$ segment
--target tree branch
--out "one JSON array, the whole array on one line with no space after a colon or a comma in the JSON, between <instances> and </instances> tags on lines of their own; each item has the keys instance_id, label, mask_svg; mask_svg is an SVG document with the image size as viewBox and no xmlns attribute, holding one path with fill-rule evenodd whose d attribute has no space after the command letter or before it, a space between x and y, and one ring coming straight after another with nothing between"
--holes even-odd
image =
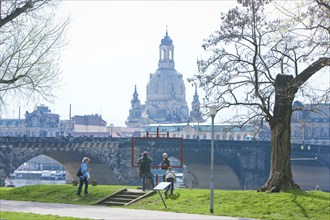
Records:
<instances>
[{"instance_id":1,"label":"tree branch","mask_svg":"<svg viewBox=\"0 0 330 220\"><path fill-rule=\"evenodd\" d=\"M316 1L318 4L319 5L323 6L329 10L330 10L330 4L327 3L323 0L316 0Z\"/></svg>"},{"instance_id":2,"label":"tree branch","mask_svg":"<svg viewBox=\"0 0 330 220\"><path fill-rule=\"evenodd\" d=\"M299 89L299 87L303 84L312 76L318 71L322 69L322 68L326 66L330 66L330 57L323 57L321 58L320 58L309 66L304 70L295 78L294 78L290 84L290 87L295 90Z\"/></svg>"},{"instance_id":3,"label":"tree branch","mask_svg":"<svg viewBox=\"0 0 330 220\"><path fill-rule=\"evenodd\" d=\"M16 10L12 13L6 16L5 18L1 19L0 20L0 28L6 24L7 23L13 20L20 15L30 9L33 8L33 3L31 1L27 1L21 8L16 8Z\"/></svg>"}]
</instances>

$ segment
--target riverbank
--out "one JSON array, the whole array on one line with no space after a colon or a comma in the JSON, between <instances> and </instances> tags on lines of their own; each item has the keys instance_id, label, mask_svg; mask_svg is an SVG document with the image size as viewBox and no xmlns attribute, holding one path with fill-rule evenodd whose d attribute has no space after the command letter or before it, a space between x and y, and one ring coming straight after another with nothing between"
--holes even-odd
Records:
<instances>
[{"instance_id":1,"label":"riverbank","mask_svg":"<svg viewBox=\"0 0 330 220\"><path fill-rule=\"evenodd\" d=\"M214 215L219 216L230 216L243 218L262 219L329 219L330 215L330 194L325 192L317 191L297 191L277 193L260 193L253 191L214 190ZM0 188L0 199L56 203L73 204L90 205L94 204L100 199L116 191L121 188L137 188L132 186L106 185L89 186L89 195L80 197L76 195L77 187L67 184L63 185L36 185L17 188ZM192 214L205 215L210 215L210 194L209 190L193 189L176 189L173 196L165 200L167 208L165 208L158 194L154 195L132 204L124 209L139 209Z\"/></svg>"}]
</instances>

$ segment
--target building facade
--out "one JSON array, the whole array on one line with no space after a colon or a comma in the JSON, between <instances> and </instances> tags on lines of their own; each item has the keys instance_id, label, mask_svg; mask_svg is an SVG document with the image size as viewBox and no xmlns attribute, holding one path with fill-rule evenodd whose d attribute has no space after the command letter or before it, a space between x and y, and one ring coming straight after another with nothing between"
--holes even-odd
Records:
<instances>
[{"instance_id":1,"label":"building facade","mask_svg":"<svg viewBox=\"0 0 330 220\"><path fill-rule=\"evenodd\" d=\"M326 145L330 145L330 104L304 104L298 101L296 101L293 106L294 111L292 115L291 126L291 142L294 143L311 144Z\"/></svg>"},{"instance_id":2,"label":"building facade","mask_svg":"<svg viewBox=\"0 0 330 220\"><path fill-rule=\"evenodd\" d=\"M171 123L167 124L162 123L156 124L148 124L138 127L119 127L112 125L108 126L101 116L97 114L93 115L75 116L70 120L59 120L59 115L51 112L47 106L38 106L35 111L25 113L25 119L0 119L0 136L16 136L39 137L80 136L107 137L116 138L139 137L145 137L148 133L154 135L157 131L170 137L174 137L188 139L211 139L211 125L206 123L200 122ZM329 118L330 112L330 104L315 105L303 104L299 102L295 102L293 109L295 110L292 116L291 129L291 143L300 143L307 146L309 144L330 145L330 122ZM215 140L235 140L239 141L270 140L270 130L259 130L256 126L250 125L246 125L242 127L226 124L214 124L214 136ZM195 114L198 119L199 109L192 109L190 115ZM192 104L198 100L196 92Z\"/></svg>"},{"instance_id":3,"label":"building facade","mask_svg":"<svg viewBox=\"0 0 330 220\"><path fill-rule=\"evenodd\" d=\"M73 125L73 129L71 133L71 135L76 136L83 135L87 135L92 133L103 132L107 132L107 121L103 120L101 115L95 114L91 114L93 115L86 115L82 116L78 115L73 116L71 119Z\"/></svg>"},{"instance_id":4,"label":"building facade","mask_svg":"<svg viewBox=\"0 0 330 220\"><path fill-rule=\"evenodd\" d=\"M25 119L4 119L0 120L0 136L16 136L39 137L55 137L67 134L66 130L60 128L60 116L51 112L47 106L41 105L36 108L35 110L30 113L27 110L25 114Z\"/></svg>"},{"instance_id":5,"label":"building facade","mask_svg":"<svg viewBox=\"0 0 330 220\"><path fill-rule=\"evenodd\" d=\"M202 140L210 140L212 136L212 125L203 123L202 124L196 123L188 123L190 124L183 123L180 124L153 124L149 125L142 129L141 137L146 137L148 131L148 136L156 136L158 131L159 136L167 136L173 138L193 139ZM217 140L247 141L259 140L259 137L255 127L252 125L247 124L242 127L226 124L214 124L214 139Z\"/></svg>"}]
</instances>

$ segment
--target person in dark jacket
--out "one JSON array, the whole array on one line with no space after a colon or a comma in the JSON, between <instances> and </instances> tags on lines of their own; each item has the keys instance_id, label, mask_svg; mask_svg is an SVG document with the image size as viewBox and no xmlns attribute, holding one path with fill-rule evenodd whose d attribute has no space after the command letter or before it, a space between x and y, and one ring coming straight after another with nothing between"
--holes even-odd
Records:
<instances>
[{"instance_id":1,"label":"person in dark jacket","mask_svg":"<svg viewBox=\"0 0 330 220\"><path fill-rule=\"evenodd\" d=\"M139 160L138 163L140 172L140 176L142 181L142 188L144 192L146 189L146 178L148 178L151 183L153 189L155 186L153 176L153 175L150 169L150 165L153 160L150 157L149 159L148 152L144 150L143 155Z\"/></svg>"},{"instance_id":2,"label":"person in dark jacket","mask_svg":"<svg viewBox=\"0 0 330 220\"><path fill-rule=\"evenodd\" d=\"M168 158L168 154L167 153L163 153L163 159L161 165L161 169L164 170L168 170L168 169L170 166L170 162ZM165 176L164 174L163 177L163 181L166 181Z\"/></svg>"},{"instance_id":3,"label":"person in dark jacket","mask_svg":"<svg viewBox=\"0 0 330 220\"><path fill-rule=\"evenodd\" d=\"M170 166L170 162L168 158L168 154L167 153L163 153L163 159L161 165L161 166L163 170L167 170Z\"/></svg>"},{"instance_id":4,"label":"person in dark jacket","mask_svg":"<svg viewBox=\"0 0 330 220\"><path fill-rule=\"evenodd\" d=\"M77 193L78 196L80 196L82 190L82 186L85 184L84 194L88 194L88 180L90 176L89 175L88 163L90 162L90 159L86 157L83 158L80 168L81 170L81 176L79 178L79 185Z\"/></svg>"}]
</instances>

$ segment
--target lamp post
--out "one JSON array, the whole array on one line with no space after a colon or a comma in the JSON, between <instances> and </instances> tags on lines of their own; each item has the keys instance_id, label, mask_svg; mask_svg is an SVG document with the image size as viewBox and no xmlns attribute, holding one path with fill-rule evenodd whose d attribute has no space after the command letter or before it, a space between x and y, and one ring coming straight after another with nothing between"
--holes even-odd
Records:
<instances>
[{"instance_id":1,"label":"lamp post","mask_svg":"<svg viewBox=\"0 0 330 220\"><path fill-rule=\"evenodd\" d=\"M199 135L199 118L198 121L198 127L197 140L199 141L200 140Z\"/></svg>"},{"instance_id":2,"label":"lamp post","mask_svg":"<svg viewBox=\"0 0 330 220\"><path fill-rule=\"evenodd\" d=\"M201 117L200 116L200 109L198 104L196 107L196 105L192 108L194 108L194 117L196 121L197 119L197 125L198 123L197 128L197 139L199 142L199 122Z\"/></svg>"},{"instance_id":3,"label":"lamp post","mask_svg":"<svg viewBox=\"0 0 330 220\"><path fill-rule=\"evenodd\" d=\"M213 213L214 211L213 207L214 201L214 189L213 182L214 164L214 119L217 112L217 107L215 106L210 106L209 108L212 124L211 141L211 174L210 191L210 213Z\"/></svg>"},{"instance_id":4,"label":"lamp post","mask_svg":"<svg viewBox=\"0 0 330 220\"><path fill-rule=\"evenodd\" d=\"M199 124L201 116L200 115L200 110L198 107L197 112L197 118L196 116L198 125L197 130L198 130L197 133L197 140L199 141L200 140L199 135Z\"/></svg>"},{"instance_id":5,"label":"lamp post","mask_svg":"<svg viewBox=\"0 0 330 220\"><path fill-rule=\"evenodd\" d=\"M112 132L114 125L112 122L110 125L110 136L112 139Z\"/></svg>"}]
</instances>

